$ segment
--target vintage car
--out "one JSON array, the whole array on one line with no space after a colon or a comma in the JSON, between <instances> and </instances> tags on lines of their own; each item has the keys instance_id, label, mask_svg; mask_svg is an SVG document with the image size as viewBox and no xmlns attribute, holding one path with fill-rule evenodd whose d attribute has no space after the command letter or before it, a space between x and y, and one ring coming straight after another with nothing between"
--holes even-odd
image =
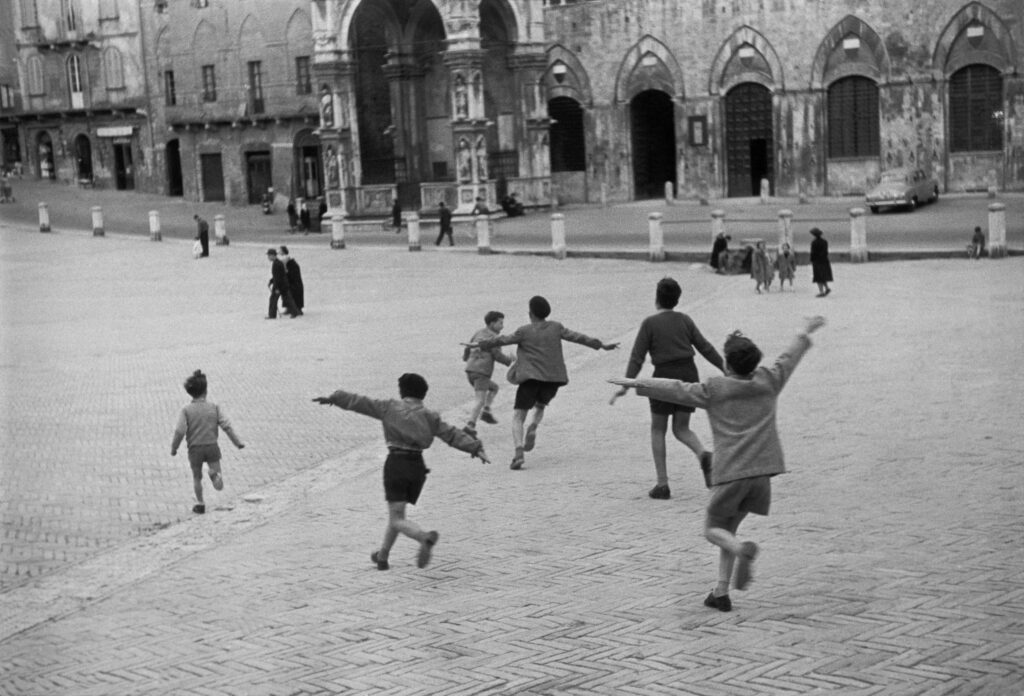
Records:
<instances>
[{"instance_id":1,"label":"vintage car","mask_svg":"<svg viewBox=\"0 0 1024 696\"><path fill-rule=\"evenodd\" d=\"M919 204L937 201L939 194L938 184L936 180L926 175L922 170L894 169L883 172L879 183L866 194L866 202L872 213L877 213L880 208L901 207L911 210L915 209Z\"/></svg>"}]
</instances>

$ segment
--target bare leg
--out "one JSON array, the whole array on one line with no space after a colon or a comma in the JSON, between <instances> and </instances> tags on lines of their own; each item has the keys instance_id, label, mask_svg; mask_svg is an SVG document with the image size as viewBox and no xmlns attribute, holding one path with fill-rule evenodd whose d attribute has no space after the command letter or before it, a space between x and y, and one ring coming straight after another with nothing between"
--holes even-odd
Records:
<instances>
[{"instance_id":1,"label":"bare leg","mask_svg":"<svg viewBox=\"0 0 1024 696\"><path fill-rule=\"evenodd\" d=\"M415 523L406 519L405 512L407 502L401 501L399 502L388 502L388 509L389 517L379 555L381 560L387 560L391 549L399 534L403 534L421 543L426 537L426 533Z\"/></svg>"},{"instance_id":2,"label":"bare leg","mask_svg":"<svg viewBox=\"0 0 1024 696\"><path fill-rule=\"evenodd\" d=\"M194 472L193 479L195 497L198 504L204 504L203 491L202 475L201 471L197 476Z\"/></svg>"},{"instance_id":3,"label":"bare leg","mask_svg":"<svg viewBox=\"0 0 1024 696\"><path fill-rule=\"evenodd\" d=\"M651 448L656 472L657 484L660 486L668 484L666 460L666 436L668 424L668 414L651 413Z\"/></svg>"},{"instance_id":4,"label":"bare leg","mask_svg":"<svg viewBox=\"0 0 1024 696\"><path fill-rule=\"evenodd\" d=\"M739 525L748 513L742 512L729 519L726 527L715 527L707 526L705 530L705 538L720 548L719 570L718 579L714 594L720 596L727 594L730 586L735 559L742 551L742 544L735 535Z\"/></svg>"},{"instance_id":5,"label":"bare leg","mask_svg":"<svg viewBox=\"0 0 1024 696\"><path fill-rule=\"evenodd\" d=\"M690 416L689 412L676 411L673 415L672 430L674 437L694 453L698 458L706 451L698 436L689 428Z\"/></svg>"},{"instance_id":6,"label":"bare leg","mask_svg":"<svg viewBox=\"0 0 1024 696\"><path fill-rule=\"evenodd\" d=\"M476 422L484 408L487 402L487 390L475 390L476 401L470 415L468 422L469 425L475 425Z\"/></svg>"},{"instance_id":7,"label":"bare leg","mask_svg":"<svg viewBox=\"0 0 1024 696\"><path fill-rule=\"evenodd\" d=\"M513 413L512 426L513 443L517 452L522 450L524 439L524 426L527 414L527 410L519 409L515 409Z\"/></svg>"}]
</instances>

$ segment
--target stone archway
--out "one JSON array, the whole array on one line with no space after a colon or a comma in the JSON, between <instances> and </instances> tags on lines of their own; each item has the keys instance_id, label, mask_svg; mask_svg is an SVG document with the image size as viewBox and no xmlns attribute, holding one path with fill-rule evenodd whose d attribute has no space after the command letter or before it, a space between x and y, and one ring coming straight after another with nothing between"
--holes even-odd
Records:
<instances>
[{"instance_id":1,"label":"stone archway","mask_svg":"<svg viewBox=\"0 0 1024 696\"><path fill-rule=\"evenodd\" d=\"M772 186L774 169L773 118L772 97L769 88L754 82L746 82L733 87L725 96L725 125L726 163L729 197L757 196L760 192L760 180L767 179Z\"/></svg>"},{"instance_id":2,"label":"stone archway","mask_svg":"<svg viewBox=\"0 0 1024 696\"><path fill-rule=\"evenodd\" d=\"M79 182L87 182L92 183L93 179L92 147L89 137L84 134L80 134L74 138L74 151L75 159L76 177Z\"/></svg>"},{"instance_id":3,"label":"stone archway","mask_svg":"<svg viewBox=\"0 0 1024 696\"><path fill-rule=\"evenodd\" d=\"M673 101L665 91L651 89L640 92L630 100L630 113L634 194L635 199L657 198L664 196L665 182L672 182L674 190L676 181L675 113Z\"/></svg>"}]
</instances>

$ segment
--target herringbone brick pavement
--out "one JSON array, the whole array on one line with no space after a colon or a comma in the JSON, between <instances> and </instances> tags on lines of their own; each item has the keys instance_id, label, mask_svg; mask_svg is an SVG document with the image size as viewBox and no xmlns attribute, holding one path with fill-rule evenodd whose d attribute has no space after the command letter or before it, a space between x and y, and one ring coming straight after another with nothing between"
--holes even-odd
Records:
<instances>
[{"instance_id":1,"label":"herringbone brick pavement","mask_svg":"<svg viewBox=\"0 0 1024 696\"><path fill-rule=\"evenodd\" d=\"M3 612L21 629L0 641L0 693L21 694L706 694L1018 694L1024 681L1024 592L1019 555L1022 493L1021 378L1017 356L1024 333L1024 264L1018 259L973 264L941 261L839 267L833 296L817 301L802 269L797 292L756 297L747 278L715 278L693 268L604 261L487 258L463 254L305 253L300 257L332 292L309 321L257 322L266 268L253 260L254 290L228 267L249 253L233 247L217 280L190 276L158 310L175 314L177 330L154 318L120 337L136 346L153 341L145 362L89 376L117 346L117 317L102 322L104 337L67 346L37 343L73 404L38 409L76 422L76 447L109 453L107 431L154 442L152 461L167 461L165 441L181 400L179 382L199 358L213 379L210 397L226 405L252 451L226 453L232 490L224 510L174 524L64 571L6 590ZM706 495L692 454L670 444L672 500L651 501L646 402L633 396L607 406L613 388L603 379L623 373L627 354L569 350L571 382L554 401L523 472L508 471L511 388L499 394L499 423L482 431L494 463L488 467L438 443L427 455L432 472L414 519L443 534L429 569L415 569L415 545L400 539L388 573L378 572L368 561L385 521L378 476L383 454L376 423L308 404L308 397L341 386L387 396L402 365L422 365L433 387L427 400L457 422L468 408L455 348L492 304L507 311L509 327L521 323L525 298L537 291L552 296L556 316L574 328L629 343L638 320L653 309L653 283L666 272L682 280L685 308L715 343L739 327L773 356L806 313L823 312L830 320L781 398L779 421L791 473L776 479L773 514L747 520L741 533L763 545L753 584L727 615L700 606L715 577L717 554L700 536ZM60 427L39 434L43 448L86 463L81 500L114 484L95 474L109 461L68 449ZM200 267L165 259L138 270L157 286ZM58 240L87 258L98 243L125 250L133 241L64 239ZM90 412L118 406L121 387L129 410L109 431ZM207 298L216 309L185 322L177 310ZM167 486L188 495L182 462L171 462ZM159 477L140 477L137 455L125 482L151 490ZM113 302L90 285L74 303ZM80 384L116 395L77 402ZM54 466L39 474L72 484L77 476ZM694 428L708 440L706 420L698 412ZM241 492L260 492L263 502L243 503ZM26 360L4 361L5 379ZM164 295L133 298L145 307Z\"/></svg>"}]
</instances>

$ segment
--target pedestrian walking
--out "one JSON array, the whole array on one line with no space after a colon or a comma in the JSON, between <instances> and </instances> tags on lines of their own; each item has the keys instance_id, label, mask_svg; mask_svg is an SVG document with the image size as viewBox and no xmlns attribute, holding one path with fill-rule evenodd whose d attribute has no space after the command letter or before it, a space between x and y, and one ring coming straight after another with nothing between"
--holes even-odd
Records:
<instances>
[{"instance_id":1,"label":"pedestrian walking","mask_svg":"<svg viewBox=\"0 0 1024 696\"><path fill-rule=\"evenodd\" d=\"M218 443L218 429L223 430L238 450L245 447L234 431L230 421L218 405L207 401L208 380L201 370L196 370L183 384L186 391L193 400L181 410L177 421L171 443L171 455L175 457L183 438L187 444L189 464L191 468L196 502L192 509L193 513L205 514L205 505L203 491L203 464L207 465L210 481L217 492L223 489L222 458Z\"/></svg>"},{"instance_id":2,"label":"pedestrian walking","mask_svg":"<svg viewBox=\"0 0 1024 696\"><path fill-rule=\"evenodd\" d=\"M727 235L721 231L715 238L709 260L709 265L719 274L724 274L726 271L727 261L728 243L731 239L731 235Z\"/></svg>"},{"instance_id":3,"label":"pedestrian walking","mask_svg":"<svg viewBox=\"0 0 1024 696\"><path fill-rule=\"evenodd\" d=\"M525 462L524 453L532 450L535 445L537 431L546 409L561 387L569 382L562 349L562 341L578 343L594 349L614 350L618 343L606 344L599 340L569 329L558 322L547 320L552 310L549 303L543 296L533 296L529 302L529 323L516 329L514 333L463 345L485 351L505 345L517 345L517 356L509 376L511 382L518 385L515 401L512 429L515 454L510 466L513 470L520 470ZM524 430L526 417L532 409L534 414L531 424Z\"/></svg>"},{"instance_id":4,"label":"pedestrian walking","mask_svg":"<svg viewBox=\"0 0 1024 696\"><path fill-rule=\"evenodd\" d=\"M980 259L985 253L985 236L980 226L976 226L969 247L969 255L975 259Z\"/></svg>"},{"instance_id":5,"label":"pedestrian walking","mask_svg":"<svg viewBox=\"0 0 1024 696\"><path fill-rule=\"evenodd\" d=\"M288 247L283 245L279 247L281 260L285 267L286 273L288 280L289 290L295 305L301 314L304 309L304 285L299 264L295 259L290 257Z\"/></svg>"},{"instance_id":6,"label":"pedestrian walking","mask_svg":"<svg viewBox=\"0 0 1024 696\"><path fill-rule=\"evenodd\" d=\"M293 234L296 232L298 224L298 214L294 198L290 198L286 208L286 211L289 223L290 233Z\"/></svg>"},{"instance_id":7,"label":"pedestrian walking","mask_svg":"<svg viewBox=\"0 0 1024 696\"><path fill-rule=\"evenodd\" d=\"M788 279L792 290L796 267L796 256L788 243L784 243L781 248L775 262L775 267L778 273L780 282L780 291L784 290L785 281Z\"/></svg>"},{"instance_id":8,"label":"pedestrian walking","mask_svg":"<svg viewBox=\"0 0 1024 696\"><path fill-rule=\"evenodd\" d=\"M446 205L444 201L440 201L438 205L439 211L439 223L440 229L439 234L435 242L435 246L439 246L443 240L446 235L449 241L449 246L454 246L452 224L452 215L451 211Z\"/></svg>"},{"instance_id":9,"label":"pedestrian walking","mask_svg":"<svg viewBox=\"0 0 1024 696\"><path fill-rule=\"evenodd\" d=\"M13 192L10 176L5 171L1 177L0 175L0 203L14 203L15 199Z\"/></svg>"},{"instance_id":10,"label":"pedestrian walking","mask_svg":"<svg viewBox=\"0 0 1024 696\"><path fill-rule=\"evenodd\" d=\"M202 248L201 257L209 257L209 226L207 221L197 214L193 216L197 224L197 233L196 237L200 242Z\"/></svg>"},{"instance_id":11,"label":"pedestrian walking","mask_svg":"<svg viewBox=\"0 0 1024 696\"><path fill-rule=\"evenodd\" d=\"M692 383L700 382L698 370L694 360L697 351L720 371L724 371L724 363L717 350L703 336L692 319L686 314L675 310L682 292L678 282L671 278L664 278L657 283L655 299L656 313L645 318L639 328L628 363L625 376L629 380L638 376L648 353L654 367L653 376L657 378L674 379ZM651 398L650 403L651 418L650 437L652 453L656 472L656 485L648 492L652 499L667 499L671 497L668 481L666 459L666 438L670 417L673 436L695 454L706 477L711 465L712 454L705 449L699 437L689 426L691 414L696 410L691 406ZM621 388L612 398L611 403L626 393L626 388Z\"/></svg>"},{"instance_id":12,"label":"pedestrian walking","mask_svg":"<svg viewBox=\"0 0 1024 696\"><path fill-rule=\"evenodd\" d=\"M834 282L829 257L827 240L824 239L822 231L815 227L810 232L813 237L810 247L810 260L812 267L812 281L818 286L819 292L816 297L826 297L831 291L827 283Z\"/></svg>"},{"instance_id":13,"label":"pedestrian walking","mask_svg":"<svg viewBox=\"0 0 1024 696\"><path fill-rule=\"evenodd\" d=\"M756 283L756 292L761 295L761 287L763 286L766 292L770 292L770 286L774 277L774 272L771 261L768 255L764 241L757 241L751 259L751 277L755 279Z\"/></svg>"},{"instance_id":14,"label":"pedestrian walking","mask_svg":"<svg viewBox=\"0 0 1024 696\"><path fill-rule=\"evenodd\" d=\"M318 207L318 212L317 223L316 227L318 232L321 232L323 229L323 222L324 218L327 213L328 209L328 205L325 198L321 198Z\"/></svg>"},{"instance_id":15,"label":"pedestrian walking","mask_svg":"<svg viewBox=\"0 0 1024 696\"><path fill-rule=\"evenodd\" d=\"M311 229L311 220L310 211L308 205L308 201L303 200L300 205L299 215L300 221L300 228L304 234L308 234Z\"/></svg>"},{"instance_id":16,"label":"pedestrian walking","mask_svg":"<svg viewBox=\"0 0 1024 696\"><path fill-rule=\"evenodd\" d=\"M464 431L475 437L477 433L476 422L478 418L486 423L493 424L498 423L491 411L491 405L500 388L492 378L495 362L499 362L505 365L511 365L513 360L498 347L486 351L479 348L471 348L467 345L463 354L468 381L474 390L475 402ZM504 314L497 311L489 311L484 316L485 327L474 333L469 342L473 344L499 336L504 326Z\"/></svg>"},{"instance_id":17,"label":"pedestrian walking","mask_svg":"<svg viewBox=\"0 0 1024 696\"><path fill-rule=\"evenodd\" d=\"M273 247L267 250L267 257L271 264L272 276L267 285L271 290L266 319L276 319L279 299L283 302L286 311L293 319L303 314L296 306L292 297L286 269L284 263L277 257L277 252Z\"/></svg>"},{"instance_id":18,"label":"pedestrian walking","mask_svg":"<svg viewBox=\"0 0 1024 696\"><path fill-rule=\"evenodd\" d=\"M400 399L376 399L340 390L333 392L330 396L313 398L316 403L335 406L381 420L388 453L384 466L383 480L388 512L388 521L381 546L369 556L379 570L388 570L390 552L400 533L420 543L416 565L421 569L428 564L439 537L438 531L426 531L406 517L406 505L417 503L429 471L424 464L422 451L430 447L435 438L488 463L483 444L476 438L446 423L439 414L425 407L423 401L429 389L426 380L417 373L404 373L398 381Z\"/></svg>"},{"instance_id":19,"label":"pedestrian walking","mask_svg":"<svg viewBox=\"0 0 1024 696\"><path fill-rule=\"evenodd\" d=\"M402 225L402 209L398 199L394 197L391 211L392 221L392 225L396 233L400 232Z\"/></svg>"},{"instance_id":20,"label":"pedestrian walking","mask_svg":"<svg viewBox=\"0 0 1024 696\"><path fill-rule=\"evenodd\" d=\"M706 513L705 538L720 549L717 584L704 601L705 606L726 612L732 609L729 589L746 590L753 576L753 563L759 552L758 545L751 541L740 541L736 535L740 524L748 514L768 515L771 501L771 477L786 472L776 421L778 396L811 344L810 335L826 323L821 316L806 319L802 330L770 367L757 367L763 354L752 341L736 331L728 337L724 347L726 374L709 378L700 384L664 379L611 379L612 383L628 388L635 387L637 394L706 409L713 435L715 455L710 474L713 489Z\"/></svg>"}]
</instances>

